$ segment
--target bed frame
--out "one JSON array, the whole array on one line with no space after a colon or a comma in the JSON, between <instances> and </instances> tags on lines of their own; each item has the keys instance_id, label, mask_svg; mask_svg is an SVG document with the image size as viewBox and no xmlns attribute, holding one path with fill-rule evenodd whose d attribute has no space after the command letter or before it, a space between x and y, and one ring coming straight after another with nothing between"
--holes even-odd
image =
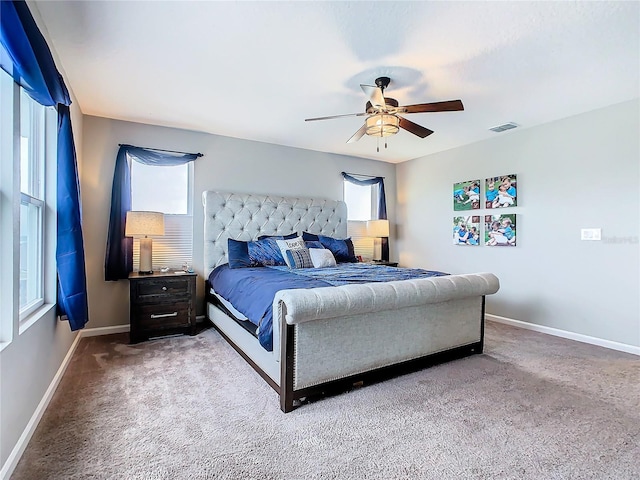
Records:
<instances>
[{"instance_id":1,"label":"bed frame","mask_svg":"<svg viewBox=\"0 0 640 480\"><path fill-rule=\"evenodd\" d=\"M255 338L227 314L206 282L206 315L221 334L274 389L280 395L280 406L283 412L289 412L303 399L346 390L354 386L377 381L439 363L483 352L485 295L496 293L499 287L498 279L490 272L391 282L279 291L273 301L273 352L266 351ZM346 205L342 202L323 199L297 198L207 191L202 194L205 212L204 241L205 273L227 261L227 239L254 240L260 235L283 235L302 231L342 238L347 236Z\"/></svg>"}]
</instances>

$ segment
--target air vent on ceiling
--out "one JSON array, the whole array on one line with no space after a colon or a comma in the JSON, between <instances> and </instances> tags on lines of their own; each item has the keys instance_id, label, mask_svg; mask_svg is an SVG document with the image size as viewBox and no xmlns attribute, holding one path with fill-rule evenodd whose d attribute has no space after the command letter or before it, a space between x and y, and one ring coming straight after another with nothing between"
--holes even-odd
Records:
<instances>
[{"instance_id":1,"label":"air vent on ceiling","mask_svg":"<svg viewBox=\"0 0 640 480\"><path fill-rule=\"evenodd\" d=\"M512 129L513 129L519 126L513 122L509 122L504 124L490 128L489 130L496 132L501 132Z\"/></svg>"}]
</instances>

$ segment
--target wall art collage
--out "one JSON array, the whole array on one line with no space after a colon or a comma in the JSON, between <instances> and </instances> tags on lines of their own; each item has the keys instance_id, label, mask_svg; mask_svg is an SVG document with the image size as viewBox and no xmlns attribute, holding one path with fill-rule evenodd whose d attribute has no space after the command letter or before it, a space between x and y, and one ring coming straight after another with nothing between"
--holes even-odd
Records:
<instances>
[{"instance_id":1,"label":"wall art collage","mask_svg":"<svg viewBox=\"0 0 640 480\"><path fill-rule=\"evenodd\" d=\"M503 213L502 209L517 207L517 176L513 174L486 178L482 183L480 179L460 182L453 184L453 204L456 214L453 218L453 245L478 246L483 244L487 246L516 246L516 213ZM481 214L480 209L486 210ZM500 208L500 213L496 212ZM486 212L491 209L491 213Z\"/></svg>"}]
</instances>

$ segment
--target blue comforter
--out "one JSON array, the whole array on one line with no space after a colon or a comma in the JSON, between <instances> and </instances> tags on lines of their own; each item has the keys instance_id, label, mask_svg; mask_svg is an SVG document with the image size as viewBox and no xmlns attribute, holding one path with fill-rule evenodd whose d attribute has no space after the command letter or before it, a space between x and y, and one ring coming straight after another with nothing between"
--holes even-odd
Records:
<instances>
[{"instance_id":1,"label":"blue comforter","mask_svg":"<svg viewBox=\"0 0 640 480\"><path fill-rule=\"evenodd\" d=\"M270 352L273 348L272 337L272 305L275 294L280 290L337 286L356 283L384 282L447 275L446 273L417 269L408 269L366 264L344 263L334 267L325 268L291 269L283 267L229 268L228 264L221 265L212 271L209 277L209 281L215 292L231 303L257 327L257 335L261 345Z\"/></svg>"}]
</instances>

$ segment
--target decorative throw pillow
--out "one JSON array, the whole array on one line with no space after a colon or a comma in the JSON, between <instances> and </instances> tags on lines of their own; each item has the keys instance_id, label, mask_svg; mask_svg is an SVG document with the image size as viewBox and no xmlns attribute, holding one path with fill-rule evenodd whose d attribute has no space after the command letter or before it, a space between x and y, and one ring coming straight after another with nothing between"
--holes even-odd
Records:
<instances>
[{"instance_id":1,"label":"decorative throw pillow","mask_svg":"<svg viewBox=\"0 0 640 480\"><path fill-rule=\"evenodd\" d=\"M286 260L289 265L291 269L306 268L313 268L314 265L310 256L310 250L306 248L302 249L286 249Z\"/></svg>"},{"instance_id":2,"label":"decorative throw pillow","mask_svg":"<svg viewBox=\"0 0 640 480\"><path fill-rule=\"evenodd\" d=\"M336 262L335 258L332 252L328 249L322 248L309 248L309 254L313 267L315 268L336 267Z\"/></svg>"},{"instance_id":3,"label":"decorative throw pillow","mask_svg":"<svg viewBox=\"0 0 640 480\"><path fill-rule=\"evenodd\" d=\"M249 257L252 263L267 266L287 265L277 243L278 240L272 237L268 237L261 240L254 241L248 243L248 251Z\"/></svg>"},{"instance_id":4,"label":"decorative throw pillow","mask_svg":"<svg viewBox=\"0 0 640 480\"><path fill-rule=\"evenodd\" d=\"M310 248L320 249L324 249L325 247L318 241L305 241L305 244L307 248L312 249Z\"/></svg>"},{"instance_id":5,"label":"decorative throw pillow","mask_svg":"<svg viewBox=\"0 0 640 480\"><path fill-rule=\"evenodd\" d=\"M228 241L228 262L230 268L241 268L258 266L251 261L248 251L248 242L240 241L229 238Z\"/></svg>"},{"instance_id":6,"label":"decorative throw pillow","mask_svg":"<svg viewBox=\"0 0 640 480\"><path fill-rule=\"evenodd\" d=\"M301 237L297 237L292 239L275 240L286 263L290 268L294 268L287 257L287 250L307 250L304 242Z\"/></svg>"}]
</instances>

